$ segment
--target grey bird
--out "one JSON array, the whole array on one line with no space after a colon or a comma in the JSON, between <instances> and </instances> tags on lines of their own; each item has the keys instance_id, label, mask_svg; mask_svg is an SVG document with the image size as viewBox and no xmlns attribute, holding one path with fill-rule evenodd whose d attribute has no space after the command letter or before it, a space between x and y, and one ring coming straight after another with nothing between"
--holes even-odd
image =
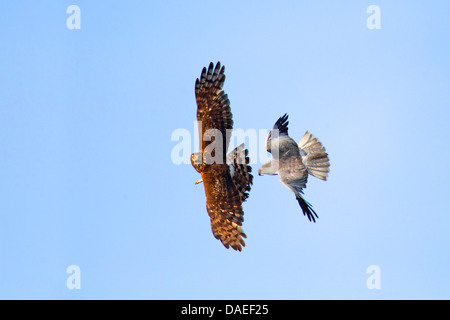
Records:
<instances>
[{"instance_id":1,"label":"grey bird","mask_svg":"<svg viewBox=\"0 0 450 320\"><path fill-rule=\"evenodd\" d=\"M330 164L328 154L320 141L307 131L298 144L288 134L288 115L286 114L277 120L273 128L269 133L266 140L266 150L272 154L272 158L269 162L262 165L257 173L260 175L279 175L281 183L294 193L303 213L311 221L315 222L315 218L319 218L310 203L305 200L302 195L308 179L308 174L314 176L326 182L329 171Z\"/></svg>"}]
</instances>

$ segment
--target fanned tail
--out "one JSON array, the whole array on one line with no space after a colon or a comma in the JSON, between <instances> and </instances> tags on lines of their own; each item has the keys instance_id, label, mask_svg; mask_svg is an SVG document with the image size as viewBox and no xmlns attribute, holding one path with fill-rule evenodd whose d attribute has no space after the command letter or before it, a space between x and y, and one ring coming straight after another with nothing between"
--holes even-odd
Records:
<instances>
[{"instance_id":1,"label":"fanned tail","mask_svg":"<svg viewBox=\"0 0 450 320\"><path fill-rule=\"evenodd\" d=\"M248 156L248 151L245 147L244 142L242 144L229 153L227 157L227 163L230 167L230 172L233 181L239 193L242 202L244 202L249 196L250 189L253 182L252 168L249 164L250 160Z\"/></svg>"},{"instance_id":2,"label":"fanned tail","mask_svg":"<svg viewBox=\"0 0 450 320\"><path fill-rule=\"evenodd\" d=\"M302 158L302 160L309 174L310 174L322 180L327 180L329 169L330 164L328 155L325 149L320 141L314 136L307 131L303 137L298 144Z\"/></svg>"}]
</instances>

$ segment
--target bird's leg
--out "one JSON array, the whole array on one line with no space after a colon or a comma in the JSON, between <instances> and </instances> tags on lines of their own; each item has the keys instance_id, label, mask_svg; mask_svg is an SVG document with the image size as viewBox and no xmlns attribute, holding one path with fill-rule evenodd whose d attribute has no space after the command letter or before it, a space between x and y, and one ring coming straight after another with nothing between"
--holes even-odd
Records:
<instances>
[{"instance_id":1,"label":"bird's leg","mask_svg":"<svg viewBox=\"0 0 450 320\"><path fill-rule=\"evenodd\" d=\"M198 184L203 182L203 180L201 179L197 181L196 180L195 184Z\"/></svg>"}]
</instances>

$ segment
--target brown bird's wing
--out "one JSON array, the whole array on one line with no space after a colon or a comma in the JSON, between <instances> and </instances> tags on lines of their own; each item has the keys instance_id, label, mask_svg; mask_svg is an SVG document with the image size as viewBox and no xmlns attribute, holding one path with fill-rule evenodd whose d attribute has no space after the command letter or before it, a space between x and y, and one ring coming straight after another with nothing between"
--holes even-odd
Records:
<instances>
[{"instance_id":1,"label":"brown bird's wing","mask_svg":"<svg viewBox=\"0 0 450 320\"><path fill-rule=\"evenodd\" d=\"M202 174L205 189L206 199L206 205L207 211L210 217L212 231L215 238L221 241L224 246L228 249L230 246L235 250L241 251L245 243L243 238L247 238L242 228L243 218L244 213L242 207L242 199L240 194L236 188L229 171L226 174L219 177L212 177L207 174ZM218 164L216 166L227 166L224 164L222 165Z\"/></svg>"},{"instance_id":2,"label":"brown bird's wing","mask_svg":"<svg viewBox=\"0 0 450 320\"><path fill-rule=\"evenodd\" d=\"M243 238L247 238L242 228L243 218L244 213L242 207L242 203L248 198L250 189L253 182L252 169L249 163L248 150L244 148L243 143L227 155L227 165L213 164L209 170L224 170L225 174L221 175L216 172L213 175L203 174L207 204L207 210L210 217L212 230L215 237L221 241L226 248L230 246L234 249L240 251L245 244ZM215 176L217 178L210 178Z\"/></svg>"},{"instance_id":3,"label":"brown bird's wing","mask_svg":"<svg viewBox=\"0 0 450 320\"><path fill-rule=\"evenodd\" d=\"M221 135L221 141L217 141L216 146L220 147L222 152L220 159L220 163L224 164L226 160L226 152L229 142L229 137L226 130L232 130L233 126L232 114L230 107L230 103L227 96L222 89L225 81L224 67L218 62L215 67L211 61L208 69L203 68L200 79L197 79L195 85L195 91L197 106L197 119L199 127L200 152L204 152L207 147L215 138L211 142L212 136Z\"/></svg>"},{"instance_id":4,"label":"brown bird's wing","mask_svg":"<svg viewBox=\"0 0 450 320\"><path fill-rule=\"evenodd\" d=\"M229 153L227 157L227 164L221 165L216 163L209 168L212 170L224 170L225 174L221 175L216 172L211 176L206 173L202 174L205 187L206 199L206 206L211 222L211 227L215 238L220 240L227 249L231 246L235 250L241 251L245 243L243 239L247 237L242 229L242 224L244 221L244 212L242 208L242 203L248 198L253 180L252 169L249 164L248 150L244 148L244 144L242 144ZM216 178L211 177L216 176Z\"/></svg>"}]
</instances>

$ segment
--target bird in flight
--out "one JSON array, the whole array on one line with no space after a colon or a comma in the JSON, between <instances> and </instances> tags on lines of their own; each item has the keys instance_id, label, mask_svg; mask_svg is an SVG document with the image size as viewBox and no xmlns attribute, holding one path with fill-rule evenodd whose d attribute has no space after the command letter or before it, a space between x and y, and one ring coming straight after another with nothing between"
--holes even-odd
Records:
<instances>
[{"instance_id":1,"label":"bird in flight","mask_svg":"<svg viewBox=\"0 0 450 320\"><path fill-rule=\"evenodd\" d=\"M325 149L320 141L307 131L298 144L288 134L288 115L286 114L277 120L273 128L269 133L266 140L266 150L272 154L271 160L261 166L258 172L259 175L279 175L281 183L294 193L303 213L311 221L315 222L318 217L311 204L304 199L302 195L308 179L308 174L314 176L322 180L326 181L329 171L330 162Z\"/></svg>"},{"instance_id":2,"label":"bird in flight","mask_svg":"<svg viewBox=\"0 0 450 320\"><path fill-rule=\"evenodd\" d=\"M248 198L253 180L248 152L243 143L226 155L233 126L233 122L229 99L222 89L225 81L224 67L219 62L215 65L211 62L208 68L204 67L199 80L198 77L195 84L195 92L197 107L197 119L199 131L199 152L191 154L191 163L195 170L201 174L202 179L195 183L203 182L206 198L206 208L209 216L214 237L222 242L227 249L231 246L234 250L241 251L245 243L243 239L246 235L242 228L244 211L241 204Z\"/></svg>"}]
</instances>

